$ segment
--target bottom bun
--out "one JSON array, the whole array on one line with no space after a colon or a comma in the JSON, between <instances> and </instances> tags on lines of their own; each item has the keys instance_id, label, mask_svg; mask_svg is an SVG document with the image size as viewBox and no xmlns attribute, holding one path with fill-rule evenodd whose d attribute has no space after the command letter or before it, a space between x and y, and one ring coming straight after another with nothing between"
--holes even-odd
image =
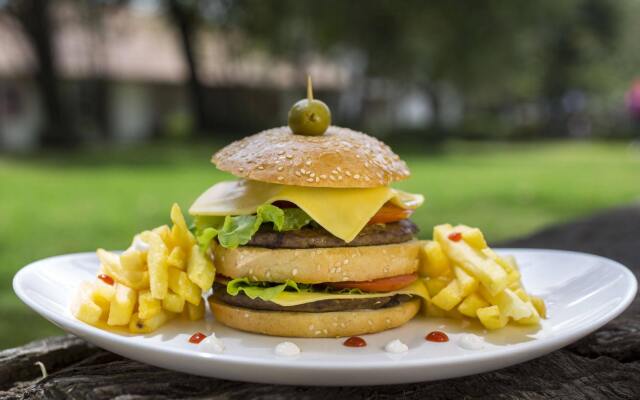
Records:
<instances>
[{"instance_id":1,"label":"bottom bun","mask_svg":"<svg viewBox=\"0 0 640 400\"><path fill-rule=\"evenodd\" d=\"M397 306L373 310L362 310L318 313L304 312L264 311L231 306L219 301L211 296L209 300L210 307L217 321L235 329L273 336L330 338L368 334L379 332L403 325L416 315L419 310L421 303L421 298L412 299Z\"/></svg>"}]
</instances>

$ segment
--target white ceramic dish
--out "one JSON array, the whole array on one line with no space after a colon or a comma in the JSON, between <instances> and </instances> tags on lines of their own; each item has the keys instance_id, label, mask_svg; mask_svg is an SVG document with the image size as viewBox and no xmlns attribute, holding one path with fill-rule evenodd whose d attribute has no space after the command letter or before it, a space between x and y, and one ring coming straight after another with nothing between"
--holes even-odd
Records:
<instances>
[{"instance_id":1,"label":"white ceramic dish","mask_svg":"<svg viewBox=\"0 0 640 400\"><path fill-rule=\"evenodd\" d=\"M197 322L175 321L153 334L136 336L101 330L78 321L70 314L68 305L72 294L81 281L94 279L99 264L93 253L58 256L35 262L25 267L15 276L13 284L15 292L30 307L56 325L103 348L129 358L165 368L200 375L227 379L280 384L311 385L380 385L435 380L474 374L501 368L535 358L567 345L595 330L617 316L630 304L636 293L637 283L633 274L619 263L597 256L572 252L546 250L502 249L500 253L516 255L527 290L544 298L548 305L549 317L539 329L511 327L495 332L486 332L481 327L450 320L417 318L401 328L365 337L369 345L364 348L346 348L340 339L285 339L244 333L219 325L209 316L207 320ZM213 332L225 342L226 350L219 355L199 351L198 345L188 343L188 338L196 331ZM466 350L458 345L461 335L470 332L484 337L486 344L482 350ZM303 352L294 358L279 357L274 354L275 345L285 340L295 342ZM385 343L397 338L407 344L410 350L403 354L391 354L384 351ZM447 332L451 340L445 344L424 341L425 333L435 329Z\"/></svg>"}]
</instances>

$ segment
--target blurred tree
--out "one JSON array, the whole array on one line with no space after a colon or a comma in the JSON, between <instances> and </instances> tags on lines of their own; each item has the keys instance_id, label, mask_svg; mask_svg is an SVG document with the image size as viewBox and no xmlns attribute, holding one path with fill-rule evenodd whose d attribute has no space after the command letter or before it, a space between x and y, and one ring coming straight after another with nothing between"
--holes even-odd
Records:
<instances>
[{"instance_id":1,"label":"blurred tree","mask_svg":"<svg viewBox=\"0 0 640 400\"><path fill-rule=\"evenodd\" d=\"M211 129L206 108L204 87L199 77L198 64L198 58L195 49L196 34L200 23L200 16L199 2L196 0L166 0L165 2L168 15L175 25L179 33L181 46L184 58L188 71L188 87L192 112L195 120L196 134L203 135Z\"/></svg>"},{"instance_id":2,"label":"blurred tree","mask_svg":"<svg viewBox=\"0 0 640 400\"><path fill-rule=\"evenodd\" d=\"M476 104L493 107L524 100L549 102L554 110L561 110L562 95L572 88L598 89L598 84L590 72L605 61L614 50L623 4L601 0L542 0L534 2L507 2L491 0L479 0L470 5L457 2L409 0L400 1L384 0L356 1L328 0L313 2L297 0L218 0L227 7L223 26L245 32L255 44L303 66L300 60L319 52L326 56L338 58L345 54L358 54L365 62L361 77L366 88L367 77L382 77L420 87L430 98L438 122L439 89L443 82L453 87L464 99L468 110Z\"/></svg>"},{"instance_id":3,"label":"blurred tree","mask_svg":"<svg viewBox=\"0 0 640 400\"><path fill-rule=\"evenodd\" d=\"M20 24L34 52L36 63L35 76L44 115L44 121L40 141L43 146L68 146L78 143L78 136L74 128L69 122L68 116L60 92L58 71L56 65L54 47L52 43L53 33L50 11L51 1L47 0L9 0L5 7L13 15Z\"/></svg>"}]
</instances>

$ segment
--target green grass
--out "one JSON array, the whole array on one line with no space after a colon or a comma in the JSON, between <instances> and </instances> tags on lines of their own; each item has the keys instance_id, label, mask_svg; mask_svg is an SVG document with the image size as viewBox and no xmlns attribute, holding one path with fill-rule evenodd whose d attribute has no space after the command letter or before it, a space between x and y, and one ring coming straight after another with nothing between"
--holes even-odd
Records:
<instances>
[{"instance_id":1,"label":"green grass","mask_svg":"<svg viewBox=\"0 0 640 400\"><path fill-rule=\"evenodd\" d=\"M184 208L208 186L225 177L207 162L213 147L209 145L175 146L157 145L123 149L91 150L80 153L49 154L27 158L0 157L0 337L0 348L15 346L36 338L58 333L57 329L24 306L13 294L10 281L17 270L33 260L58 254L93 250L98 246L113 249L125 248L135 232L167 222L170 204L175 201ZM495 241L528 233L548 224L566 220L603 208L640 199L640 149L621 143L562 143L486 144L454 143L446 146L439 152L420 155L415 151L404 155L414 173L411 179L396 186L404 189L426 194L427 202L415 215L414 219L422 229L421 237L428 237L433 224L444 222L461 222L482 227L489 239Z\"/></svg>"}]
</instances>

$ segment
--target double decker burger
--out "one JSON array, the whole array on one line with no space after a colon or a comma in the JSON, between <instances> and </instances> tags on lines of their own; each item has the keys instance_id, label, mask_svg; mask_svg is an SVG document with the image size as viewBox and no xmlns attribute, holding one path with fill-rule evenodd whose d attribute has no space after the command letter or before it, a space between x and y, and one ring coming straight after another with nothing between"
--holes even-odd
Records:
<instances>
[{"instance_id":1,"label":"double decker burger","mask_svg":"<svg viewBox=\"0 0 640 400\"><path fill-rule=\"evenodd\" d=\"M189 210L194 217L198 241L214 260L216 276L209 305L217 321L240 330L275 336L302 337L338 337L373 333L401 326L416 315L427 292L417 274L421 244L414 238L418 228L408 218L422 203L424 197L388 187L391 183L408 178L410 174L406 165L387 145L368 135L345 128L330 125L330 112L325 104L313 98L309 83L308 97L295 104L289 114L289 126L270 129L230 144L215 154L212 159L217 168L237 176L238 180L221 182L210 188L197 199Z\"/></svg>"}]
</instances>

